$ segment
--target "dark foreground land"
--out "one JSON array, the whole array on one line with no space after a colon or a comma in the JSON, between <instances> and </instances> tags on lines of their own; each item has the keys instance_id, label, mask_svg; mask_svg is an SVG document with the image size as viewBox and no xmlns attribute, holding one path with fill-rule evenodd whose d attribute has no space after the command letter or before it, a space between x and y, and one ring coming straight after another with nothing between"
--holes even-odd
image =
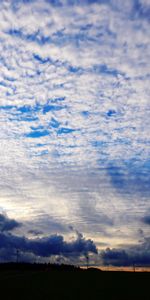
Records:
<instances>
[{"instance_id":1,"label":"dark foreground land","mask_svg":"<svg viewBox=\"0 0 150 300\"><path fill-rule=\"evenodd\" d=\"M88 299L95 300L93 299L126 300L150 300L150 273L147 272L143 273L122 272L102 271L92 269L82 270L77 268L61 266L62 267L48 266L43 267L35 265L34 267L18 265L14 265L0 266L0 299L18 299L22 300L39 299L43 300L68 299Z\"/></svg>"}]
</instances>

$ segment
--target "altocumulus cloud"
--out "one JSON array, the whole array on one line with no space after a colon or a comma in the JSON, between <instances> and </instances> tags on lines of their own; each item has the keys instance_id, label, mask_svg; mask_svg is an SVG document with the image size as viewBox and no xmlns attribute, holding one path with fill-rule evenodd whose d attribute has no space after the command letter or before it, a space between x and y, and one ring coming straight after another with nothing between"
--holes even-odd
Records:
<instances>
[{"instance_id":1,"label":"altocumulus cloud","mask_svg":"<svg viewBox=\"0 0 150 300\"><path fill-rule=\"evenodd\" d=\"M149 42L150 38L149 21L150 4L148 0L82 0L48 0L25 1L12 0L8 1L0 1L0 110L0 207L14 218L19 215L21 220L26 219L33 224L37 223L36 231L41 231L52 239L52 234L56 232L60 233L56 238L64 252L68 245L62 237L71 220L73 225L99 243L102 232L104 242L115 248L117 242L121 243L125 240L137 242L137 237L134 229L142 226L143 234L148 237L148 219L141 223L141 218L148 211L150 154L149 147L149 98L150 94L149 75ZM24 231L24 227L19 228L5 219L7 224L1 226L2 236L7 242L17 241L23 244L25 248L33 242L32 247L39 249L44 242L47 246L47 240L22 238L7 232L13 230ZM83 245L88 242L83 238L79 238ZM51 222L46 222L46 214L50 217ZM44 217L41 222L41 213ZM31 225L26 230L30 231ZM117 229L121 230L120 236Z\"/></svg>"}]
</instances>

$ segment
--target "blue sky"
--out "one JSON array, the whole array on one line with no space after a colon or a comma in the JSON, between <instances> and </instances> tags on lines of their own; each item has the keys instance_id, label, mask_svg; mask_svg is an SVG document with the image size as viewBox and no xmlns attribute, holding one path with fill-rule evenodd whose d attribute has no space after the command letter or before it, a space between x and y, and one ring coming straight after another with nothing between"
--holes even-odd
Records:
<instances>
[{"instance_id":1,"label":"blue sky","mask_svg":"<svg viewBox=\"0 0 150 300\"><path fill-rule=\"evenodd\" d=\"M95 257L95 248L91 248L91 259L97 263L112 264L130 264L134 256L143 255L143 264L150 263L150 243L149 239L150 223L150 127L149 123L150 113L150 63L150 33L149 29L150 15L150 0L127 0L89 1L61 0L13 1L0 1L0 143L0 211L3 224L7 218L22 225L15 226L9 230L1 230L5 238L7 249L7 239L13 237L20 238L20 244L23 235L28 239L49 239L58 234L68 243L78 240L91 241L99 251ZM70 260L70 256L63 253L63 259ZM116 250L121 253L120 258L116 259ZM122 251L126 251L125 258L122 262ZM22 251L27 252L22 246ZM82 259L78 253L78 259ZM109 258L113 256L113 261Z\"/></svg>"}]
</instances>

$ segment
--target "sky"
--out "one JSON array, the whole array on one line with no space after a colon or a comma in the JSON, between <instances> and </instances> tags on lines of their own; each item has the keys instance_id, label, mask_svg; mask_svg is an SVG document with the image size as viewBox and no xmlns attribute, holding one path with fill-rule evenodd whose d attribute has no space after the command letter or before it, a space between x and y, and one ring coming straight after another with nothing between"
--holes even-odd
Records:
<instances>
[{"instance_id":1,"label":"sky","mask_svg":"<svg viewBox=\"0 0 150 300\"><path fill-rule=\"evenodd\" d=\"M1 0L0 5L0 261L15 261L17 248L19 250L20 260L33 261L49 261L84 264L86 256L89 255L92 264L101 265L128 266L134 263L143 266L150 266L150 123L150 29L150 0L82 0Z\"/></svg>"}]
</instances>

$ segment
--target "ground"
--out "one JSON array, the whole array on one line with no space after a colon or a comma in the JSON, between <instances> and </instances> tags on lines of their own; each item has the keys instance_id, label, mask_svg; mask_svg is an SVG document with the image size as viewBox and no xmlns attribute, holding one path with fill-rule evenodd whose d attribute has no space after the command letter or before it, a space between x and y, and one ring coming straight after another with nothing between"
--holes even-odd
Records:
<instances>
[{"instance_id":1,"label":"ground","mask_svg":"<svg viewBox=\"0 0 150 300\"><path fill-rule=\"evenodd\" d=\"M36 271L34 270L0 270L0 294L4 296L0 299L17 299L22 300L39 299L43 300L54 299L88 299L95 300L93 299L126 300L150 300L150 291L149 287L150 281L150 273L112 272L98 271L92 270L88 271L84 270L80 271L80 270L41 270Z\"/></svg>"}]
</instances>

